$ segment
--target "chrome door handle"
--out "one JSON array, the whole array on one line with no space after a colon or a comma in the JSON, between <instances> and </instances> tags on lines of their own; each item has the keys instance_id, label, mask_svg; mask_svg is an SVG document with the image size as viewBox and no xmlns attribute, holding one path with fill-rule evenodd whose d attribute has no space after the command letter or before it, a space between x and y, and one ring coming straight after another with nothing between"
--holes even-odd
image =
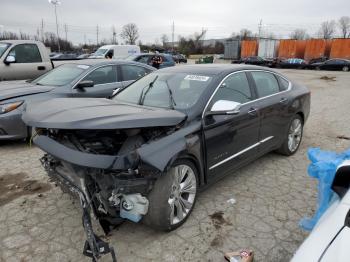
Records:
<instances>
[{"instance_id":1,"label":"chrome door handle","mask_svg":"<svg viewBox=\"0 0 350 262\"><path fill-rule=\"evenodd\" d=\"M253 116L257 115L257 109L255 108L251 108L248 112L248 114Z\"/></svg>"},{"instance_id":2,"label":"chrome door handle","mask_svg":"<svg viewBox=\"0 0 350 262\"><path fill-rule=\"evenodd\" d=\"M282 98L280 101L280 103L285 104L289 101L288 100L287 98Z\"/></svg>"}]
</instances>

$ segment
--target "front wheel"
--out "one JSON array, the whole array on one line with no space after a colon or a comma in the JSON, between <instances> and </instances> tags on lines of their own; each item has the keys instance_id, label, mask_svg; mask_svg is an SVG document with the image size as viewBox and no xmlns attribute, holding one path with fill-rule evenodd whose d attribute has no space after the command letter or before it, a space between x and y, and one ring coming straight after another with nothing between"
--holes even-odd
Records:
<instances>
[{"instance_id":1,"label":"front wheel","mask_svg":"<svg viewBox=\"0 0 350 262\"><path fill-rule=\"evenodd\" d=\"M192 162L188 160L180 159L175 162L167 173L158 178L153 189L148 196L149 204L149 209L143 220L145 224L159 230L170 231L175 229L183 224L189 216L193 209L196 200L198 183L197 179L198 177L198 173L196 168Z\"/></svg>"},{"instance_id":2,"label":"front wheel","mask_svg":"<svg viewBox=\"0 0 350 262\"><path fill-rule=\"evenodd\" d=\"M295 115L292 120L289 126L288 133L283 143L279 149L277 151L282 154L285 155L289 156L294 154L298 149L301 143L303 132L303 121L300 115Z\"/></svg>"},{"instance_id":3,"label":"front wheel","mask_svg":"<svg viewBox=\"0 0 350 262\"><path fill-rule=\"evenodd\" d=\"M348 66L344 66L342 69L342 71L347 72L349 71L349 67Z\"/></svg>"}]
</instances>

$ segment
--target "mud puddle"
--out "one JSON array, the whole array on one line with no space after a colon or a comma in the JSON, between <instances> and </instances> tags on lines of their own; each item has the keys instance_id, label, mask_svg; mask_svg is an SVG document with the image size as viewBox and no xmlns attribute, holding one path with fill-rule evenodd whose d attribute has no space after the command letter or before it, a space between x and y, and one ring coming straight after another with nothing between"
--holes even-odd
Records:
<instances>
[{"instance_id":1,"label":"mud puddle","mask_svg":"<svg viewBox=\"0 0 350 262\"><path fill-rule=\"evenodd\" d=\"M49 184L43 183L36 180L29 180L27 174L23 172L18 173L9 173L4 175L0 177L0 207L20 197L25 195L29 195L38 194L38 196L42 196L42 193L48 191L51 187Z\"/></svg>"}]
</instances>

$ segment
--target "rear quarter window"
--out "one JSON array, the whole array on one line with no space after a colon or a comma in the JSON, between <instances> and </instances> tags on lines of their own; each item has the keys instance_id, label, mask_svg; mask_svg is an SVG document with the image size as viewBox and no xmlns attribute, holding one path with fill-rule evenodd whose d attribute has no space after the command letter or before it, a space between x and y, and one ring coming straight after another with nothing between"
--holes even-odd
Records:
<instances>
[{"instance_id":1,"label":"rear quarter window","mask_svg":"<svg viewBox=\"0 0 350 262\"><path fill-rule=\"evenodd\" d=\"M289 85L289 81L288 81L285 79L279 76L277 76L279 82L280 90L280 91L284 91L288 89Z\"/></svg>"}]
</instances>

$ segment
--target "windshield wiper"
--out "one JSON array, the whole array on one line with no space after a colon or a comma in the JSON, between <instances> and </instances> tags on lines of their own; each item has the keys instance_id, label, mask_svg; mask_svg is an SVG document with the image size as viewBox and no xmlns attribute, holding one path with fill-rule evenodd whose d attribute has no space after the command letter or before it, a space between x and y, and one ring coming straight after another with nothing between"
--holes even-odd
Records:
<instances>
[{"instance_id":1,"label":"windshield wiper","mask_svg":"<svg viewBox=\"0 0 350 262\"><path fill-rule=\"evenodd\" d=\"M168 80L165 81L168 91L169 91L169 101L170 99L169 104L171 109L175 109L176 103L173 96L173 93L168 83Z\"/></svg>"},{"instance_id":2,"label":"windshield wiper","mask_svg":"<svg viewBox=\"0 0 350 262\"><path fill-rule=\"evenodd\" d=\"M155 82L158 78L158 75L157 75L152 82L148 83L150 84L148 85L143 88L140 96L138 102L139 105L143 105L143 104L145 97L149 91L153 86ZM145 88L147 88L147 89L144 93Z\"/></svg>"}]
</instances>

